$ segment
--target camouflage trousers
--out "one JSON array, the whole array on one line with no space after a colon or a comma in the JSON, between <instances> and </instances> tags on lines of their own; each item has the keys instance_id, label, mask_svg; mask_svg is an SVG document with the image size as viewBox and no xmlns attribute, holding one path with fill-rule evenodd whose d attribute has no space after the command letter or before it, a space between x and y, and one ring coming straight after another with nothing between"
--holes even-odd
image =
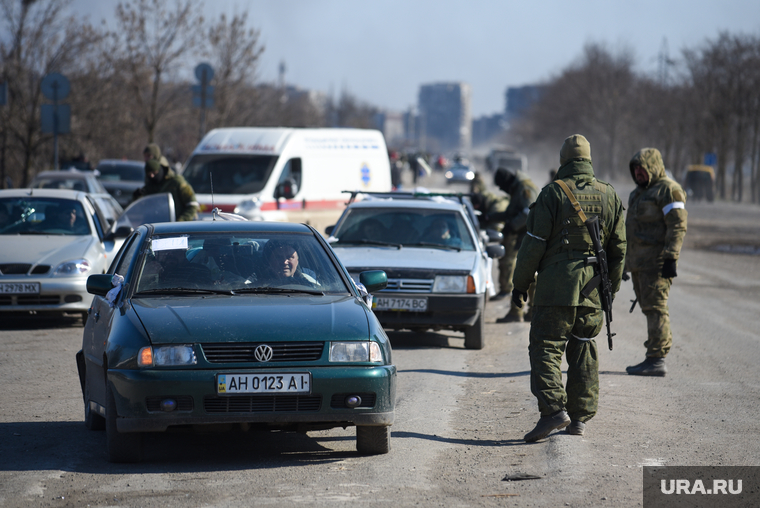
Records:
<instances>
[{"instance_id":1,"label":"camouflage trousers","mask_svg":"<svg viewBox=\"0 0 760 508\"><path fill-rule=\"evenodd\" d=\"M665 358L672 346L672 335L670 325L669 311L667 303L672 280L661 277L659 272L631 272L632 280L638 303L647 320L647 340L644 344L647 349L646 357Z\"/></svg>"},{"instance_id":2,"label":"camouflage trousers","mask_svg":"<svg viewBox=\"0 0 760 508\"><path fill-rule=\"evenodd\" d=\"M529 351L531 367L531 391L537 399L541 415L546 416L563 409L567 410L571 419L583 422L590 420L597 412L599 387L598 368L598 350L594 338L601 332L603 324L603 314L601 310L587 307L534 306L531 325ZM567 374L567 385L563 387L561 367L563 353L565 353L568 365Z\"/></svg>"},{"instance_id":3,"label":"camouflage trousers","mask_svg":"<svg viewBox=\"0 0 760 508\"><path fill-rule=\"evenodd\" d=\"M516 246L519 235L511 234L505 234L501 243L505 249L505 255L498 259L499 273L499 290L509 293L513 290L512 278L516 263L517 255L519 249Z\"/></svg>"},{"instance_id":4,"label":"camouflage trousers","mask_svg":"<svg viewBox=\"0 0 760 508\"><path fill-rule=\"evenodd\" d=\"M525 233L516 234L510 233L505 235L501 243L505 249L505 255L498 260L499 272L499 285L500 291L505 291L509 293L513 290L513 277L518 253L522 240L525 236Z\"/></svg>"}]
</instances>

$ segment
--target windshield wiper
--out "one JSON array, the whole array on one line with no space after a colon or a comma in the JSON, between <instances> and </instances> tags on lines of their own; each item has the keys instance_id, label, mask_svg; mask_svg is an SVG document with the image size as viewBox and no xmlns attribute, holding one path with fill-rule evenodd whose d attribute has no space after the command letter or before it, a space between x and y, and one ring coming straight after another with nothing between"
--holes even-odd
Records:
<instances>
[{"instance_id":1,"label":"windshield wiper","mask_svg":"<svg viewBox=\"0 0 760 508\"><path fill-rule=\"evenodd\" d=\"M339 241L334 243L339 244L363 244L374 245L389 246L394 247L398 249L402 249L402 244L375 240L361 239L363 240L347 241L343 242Z\"/></svg>"},{"instance_id":2,"label":"windshield wiper","mask_svg":"<svg viewBox=\"0 0 760 508\"><path fill-rule=\"evenodd\" d=\"M254 288L244 288L236 289L231 292L234 294L245 294L243 293L251 294L284 293L303 293L313 295L324 296L324 292L319 290L301 289L282 288L270 287L256 287Z\"/></svg>"},{"instance_id":3,"label":"windshield wiper","mask_svg":"<svg viewBox=\"0 0 760 508\"><path fill-rule=\"evenodd\" d=\"M210 294L231 295L235 294L230 290L217 290L201 289L181 287L175 287L171 288L160 288L144 290L137 293L135 296L139 296L149 294Z\"/></svg>"},{"instance_id":4,"label":"windshield wiper","mask_svg":"<svg viewBox=\"0 0 760 508\"><path fill-rule=\"evenodd\" d=\"M430 242L417 242L412 244L407 243L406 246L420 246L438 248L451 250L455 250L459 253L462 249L461 247L446 245Z\"/></svg>"}]
</instances>

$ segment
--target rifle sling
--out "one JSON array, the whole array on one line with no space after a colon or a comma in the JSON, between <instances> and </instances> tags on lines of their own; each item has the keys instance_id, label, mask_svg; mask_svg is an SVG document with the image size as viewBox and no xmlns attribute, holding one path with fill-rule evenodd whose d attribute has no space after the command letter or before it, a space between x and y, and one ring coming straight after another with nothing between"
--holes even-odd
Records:
<instances>
[{"instance_id":1,"label":"rifle sling","mask_svg":"<svg viewBox=\"0 0 760 508\"><path fill-rule=\"evenodd\" d=\"M587 218L581 207L581 206L568 186L564 181L560 180L555 180L560 186L569 199L574 209L584 223L587 221Z\"/></svg>"}]
</instances>

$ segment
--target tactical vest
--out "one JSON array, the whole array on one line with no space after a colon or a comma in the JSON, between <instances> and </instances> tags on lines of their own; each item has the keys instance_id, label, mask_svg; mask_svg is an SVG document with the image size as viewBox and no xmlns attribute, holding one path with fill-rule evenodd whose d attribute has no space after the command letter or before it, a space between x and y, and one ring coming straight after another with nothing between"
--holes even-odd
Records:
<instances>
[{"instance_id":1,"label":"tactical vest","mask_svg":"<svg viewBox=\"0 0 760 508\"><path fill-rule=\"evenodd\" d=\"M559 220L551 237L547 239L546 253L539 266L539 271L548 266L561 261L571 259L576 259L580 260L595 255L589 233L583 221L561 189L559 191L562 197L562 205ZM564 179L587 218L598 216L600 221L602 246L604 245L608 229L604 218L608 216L607 184L594 179L590 182L579 182L580 187L571 179Z\"/></svg>"}]
</instances>

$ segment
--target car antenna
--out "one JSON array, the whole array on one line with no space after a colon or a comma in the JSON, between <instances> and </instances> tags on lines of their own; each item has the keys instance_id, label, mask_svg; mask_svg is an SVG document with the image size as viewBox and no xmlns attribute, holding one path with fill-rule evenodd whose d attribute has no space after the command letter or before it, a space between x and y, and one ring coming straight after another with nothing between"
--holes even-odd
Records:
<instances>
[{"instance_id":1,"label":"car antenna","mask_svg":"<svg viewBox=\"0 0 760 508\"><path fill-rule=\"evenodd\" d=\"M213 180L213 171L209 171L210 184L212 207L212 220L216 220L217 215L219 211L214 205L214 201Z\"/></svg>"}]
</instances>

